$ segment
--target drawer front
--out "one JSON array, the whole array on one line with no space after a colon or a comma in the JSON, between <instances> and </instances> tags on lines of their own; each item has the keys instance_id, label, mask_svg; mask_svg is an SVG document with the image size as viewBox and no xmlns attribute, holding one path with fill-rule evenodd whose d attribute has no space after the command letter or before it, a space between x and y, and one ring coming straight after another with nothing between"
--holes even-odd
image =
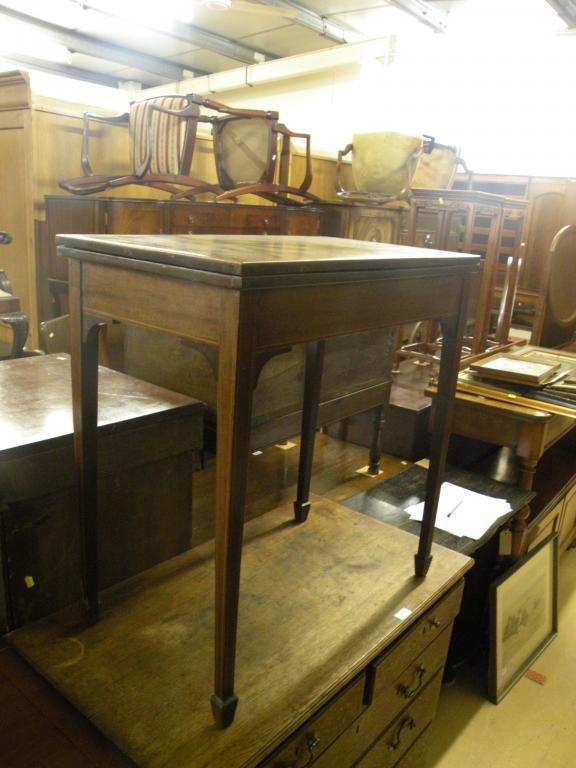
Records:
<instances>
[{"instance_id":1,"label":"drawer front","mask_svg":"<svg viewBox=\"0 0 576 768\"><path fill-rule=\"evenodd\" d=\"M408 751L427 727L434 717L441 683L441 674L439 673L414 701L390 726L364 757L357 764L358 768L391 768L401 761Z\"/></svg>"},{"instance_id":2,"label":"drawer front","mask_svg":"<svg viewBox=\"0 0 576 768\"><path fill-rule=\"evenodd\" d=\"M229 206L225 205L217 206L216 205L212 208L204 207L195 208L186 206L175 206L170 208L170 232L173 234L207 234L220 232L225 233L228 231L230 224L230 217Z\"/></svg>"},{"instance_id":3,"label":"drawer front","mask_svg":"<svg viewBox=\"0 0 576 768\"><path fill-rule=\"evenodd\" d=\"M453 621L459 612L464 582L460 581L451 591L416 622L403 638L368 667L367 682L367 687L365 699L367 703L376 698L384 691L388 691L396 685L397 671L406 669L410 663L420 655Z\"/></svg>"},{"instance_id":4,"label":"drawer front","mask_svg":"<svg viewBox=\"0 0 576 768\"><path fill-rule=\"evenodd\" d=\"M365 753L368 747L377 741L387 726L408 706L419 698L428 688L432 681L441 675L451 635L451 628L447 627L442 634L402 671L396 670L387 688L381 688L371 704L338 740L332 749L325 753L313 766L320 768L348 768Z\"/></svg>"},{"instance_id":5,"label":"drawer front","mask_svg":"<svg viewBox=\"0 0 576 768\"><path fill-rule=\"evenodd\" d=\"M576 525L576 485L567 493L565 501L564 512L560 533L559 549L562 551L569 546L573 538Z\"/></svg>"},{"instance_id":6,"label":"drawer front","mask_svg":"<svg viewBox=\"0 0 576 768\"><path fill-rule=\"evenodd\" d=\"M322 755L338 737L362 712L365 708L363 704L363 696L365 684L365 678L362 674L334 700L329 703L320 713L301 728L270 757L260 764L259 768L301 768L314 762L318 756Z\"/></svg>"},{"instance_id":7,"label":"drawer front","mask_svg":"<svg viewBox=\"0 0 576 768\"><path fill-rule=\"evenodd\" d=\"M305 211L283 210L285 220L282 233L290 235L298 235L315 236L319 235L320 229L320 214L316 211Z\"/></svg>"},{"instance_id":8,"label":"drawer front","mask_svg":"<svg viewBox=\"0 0 576 768\"><path fill-rule=\"evenodd\" d=\"M564 505L564 499L562 499L545 517L529 530L527 551L534 549L551 534L561 529L563 519Z\"/></svg>"},{"instance_id":9,"label":"drawer front","mask_svg":"<svg viewBox=\"0 0 576 768\"><path fill-rule=\"evenodd\" d=\"M430 731L430 726L427 726L423 733L419 736L409 749L395 766L394 768L427 768L429 763L428 752L428 738Z\"/></svg>"},{"instance_id":10,"label":"drawer front","mask_svg":"<svg viewBox=\"0 0 576 768\"><path fill-rule=\"evenodd\" d=\"M230 216L230 234L281 234L281 211L271 206L264 206L260 209L249 208L246 206L238 205L233 207Z\"/></svg>"}]
</instances>

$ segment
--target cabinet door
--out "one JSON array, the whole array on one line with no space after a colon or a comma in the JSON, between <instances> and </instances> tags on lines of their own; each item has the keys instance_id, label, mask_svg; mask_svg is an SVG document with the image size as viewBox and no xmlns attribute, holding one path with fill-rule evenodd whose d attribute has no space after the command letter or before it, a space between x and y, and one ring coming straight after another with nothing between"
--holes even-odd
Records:
<instances>
[{"instance_id":1,"label":"cabinet door","mask_svg":"<svg viewBox=\"0 0 576 768\"><path fill-rule=\"evenodd\" d=\"M46 217L47 239L43 269L44 276L49 279L68 281L68 267L67 260L57 256L55 238L57 234L98 234L104 232L104 210L103 203L97 199L80 198L46 197Z\"/></svg>"},{"instance_id":2,"label":"cabinet door","mask_svg":"<svg viewBox=\"0 0 576 768\"><path fill-rule=\"evenodd\" d=\"M398 243L400 231L400 217L401 215L399 211L377 211L370 209L366 210L359 207L352 215L349 229L347 236L354 239L374 242L389 243Z\"/></svg>"},{"instance_id":3,"label":"cabinet door","mask_svg":"<svg viewBox=\"0 0 576 768\"><path fill-rule=\"evenodd\" d=\"M142 201L108 200L106 204L106 232L113 234L162 234L166 232L165 219L165 205L159 201L152 201L148 202Z\"/></svg>"}]
</instances>

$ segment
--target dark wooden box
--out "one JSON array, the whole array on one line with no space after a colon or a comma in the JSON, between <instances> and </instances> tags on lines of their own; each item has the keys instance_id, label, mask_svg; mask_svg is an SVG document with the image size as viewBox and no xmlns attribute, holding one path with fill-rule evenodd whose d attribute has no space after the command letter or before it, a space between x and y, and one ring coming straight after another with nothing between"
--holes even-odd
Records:
<instances>
[{"instance_id":1,"label":"dark wooden box","mask_svg":"<svg viewBox=\"0 0 576 768\"><path fill-rule=\"evenodd\" d=\"M50 613L77 599L80 595L76 481L73 456L69 357L64 353L2 362L0 368L0 629L8 630ZM202 448L203 404L196 400L101 367L99 402L99 461L101 472L99 523L100 587L107 587L191 547L192 515L192 476L194 452Z\"/></svg>"}]
</instances>

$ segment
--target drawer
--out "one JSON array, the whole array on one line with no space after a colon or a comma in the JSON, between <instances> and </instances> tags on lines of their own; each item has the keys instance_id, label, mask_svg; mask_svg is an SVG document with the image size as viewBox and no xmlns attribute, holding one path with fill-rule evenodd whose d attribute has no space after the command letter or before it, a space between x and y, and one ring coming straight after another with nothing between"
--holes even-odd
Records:
<instances>
[{"instance_id":1,"label":"drawer","mask_svg":"<svg viewBox=\"0 0 576 768\"><path fill-rule=\"evenodd\" d=\"M400 761L425 730L434 717L441 683L441 674L439 673L405 711L401 713L385 732L382 736L357 764L357 768L391 768Z\"/></svg>"},{"instance_id":2,"label":"drawer","mask_svg":"<svg viewBox=\"0 0 576 768\"><path fill-rule=\"evenodd\" d=\"M349 768L381 735L384 729L408 706L422 695L436 677L440 677L446 656L451 634L451 626L448 626L423 652L404 669L396 668L390 675L386 686L380 686L372 702L356 721L343 733L334 746L334 750L329 750L314 764L315 768Z\"/></svg>"},{"instance_id":3,"label":"drawer","mask_svg":"<svg viewBox=\"0 0 576 768\"><path fill-rule=\"evenodd\" d=\"M247 206L237 205L232 208L230 215L230 227L228 231L232 234L281 234L282 222L281 211L271 206L264 206L259 209L250 208Z\"/></svg>"},{"instance_id":4,"label":"drawer","mask_svg":"<svg viewBox=\"0 0 576 768\"><path fill-rule=\"evenodd\" d=\"M562 551L569 546L573 538L576 525L576 485L566 495L563 520L562 521L560 533L559 550Z\"/></svg>"},{"instance_id":5,"label":"drawer","mask_svg":"<svg viewBox=\"0 0 576 768\"><path fill-rule=\"evenodd\" d=\"M564 499L562 499L547 515L529 530L527 551L534 549L551 534L559 530L563 524Z\"/></svg>"},{"instance_id":6,"label":"drawer","mask_svg":"<svg viewBox=\"0 0 576 768\"><path fill-rule=\"evenodd\" d=\"M360 715L365 708L363 704L363 697L365 686L365 675L360 675L338 696L324 707L319 714L310 720L274 753L258 766L261 768L300 768L304 765L308 765L329 748L342 732L346 730Z\"/></svg>"},{"instance_id":7,"label":"drawer","mask_svg":"<svg viewBox=\"0 0 576 768\"><path fill-rule=\"evenodd\" d=\"M445 629L450 626L459 611L464 583L463 579L443 598L418 620L413 627L409 629L406 635L380 657L369 665L367 672L367 685L365 697L365 703L369 703L373 698L377 698L381 693L394 687L396 681L398 670L405 670L411 662L419 657L423 650L442 634Z\"/></svg>"},{"instance_id":8,"label":"drawer","mask_svg":"<svg viewBox=\"0 0 576 768\"><path fill-rule=\"evenodd\" d=\"M427 768L429 763L428 750L428 738L430 731L430 726L427 726L423 733L419 736L409 749L395 766L394 768Z\"/></svg>"},{"instance_id":9,"label":"drawer","mask_svg":"<svg viewBox=\"0 0 576 768\"><path fill-rule=\"evenodd\" d=\"M206 207L198 208L194 208L186 206L175 206L170 208L170 232L173 234L195 234L225 232L229 229L230 215L229 206L225 205L215 206L212 208Z\"/></svg>"}]
</instances>

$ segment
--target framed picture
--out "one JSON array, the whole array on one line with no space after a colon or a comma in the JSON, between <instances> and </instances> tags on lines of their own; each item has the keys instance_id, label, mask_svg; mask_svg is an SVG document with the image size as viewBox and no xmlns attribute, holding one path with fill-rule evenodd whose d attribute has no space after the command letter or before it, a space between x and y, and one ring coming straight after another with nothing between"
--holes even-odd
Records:
<instances>
[{"instance_id":1,"label":"framed picture","mask_svg":"<svg viewBox=\"0 0 576 768\"><path fill-rule=\"evenodd\" d=\"M536 658L557 634L557 580L558 536L556 532L527 555L490 586L490 648L489 671L489 699L496 704L505 696Z\"/></svg>"}]
</instances>

